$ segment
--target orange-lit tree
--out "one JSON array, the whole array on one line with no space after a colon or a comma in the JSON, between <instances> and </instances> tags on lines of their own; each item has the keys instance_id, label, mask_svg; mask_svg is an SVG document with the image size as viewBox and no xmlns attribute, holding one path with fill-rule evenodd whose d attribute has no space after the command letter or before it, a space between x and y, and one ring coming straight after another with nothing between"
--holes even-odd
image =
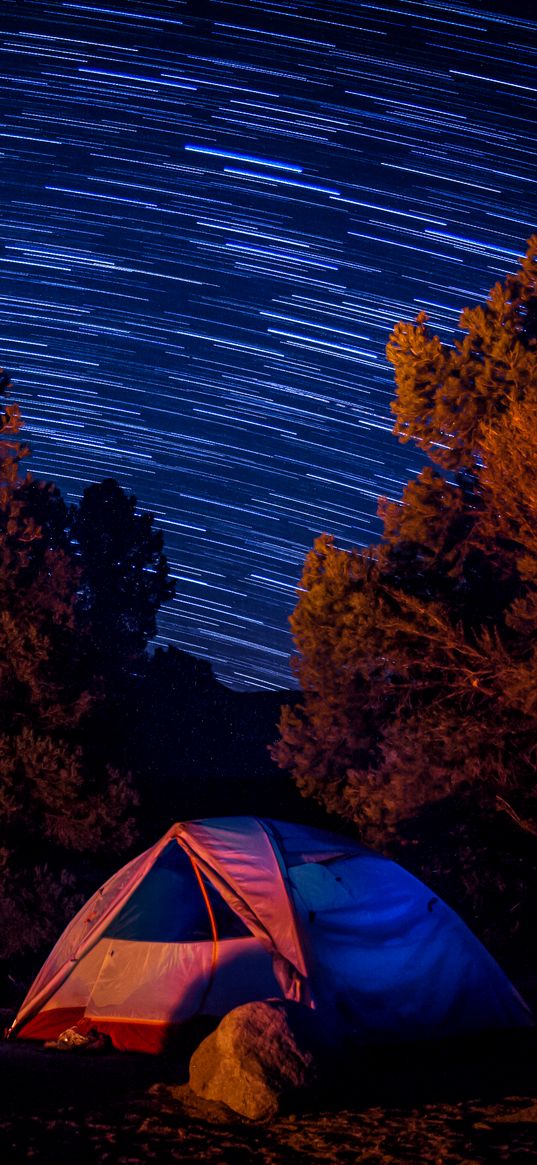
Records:
<instances>
[{"instance_id":1,"label":"orange-lit tree","mask_svg":"<svg viewBox=\"0 0 537 1165\"><path fill-rule=\"evenodd\" d=\"M49 491L54 487L29 481L20 468L28 451L19 438L22 421L17 404L4 403L0 415L0 959L41 946L54 936L75 891L74 854L97 853L113 837L116 851L130 842L132 831L130 784L116 772L104 769L100 772L90 771L85 759L82 728L92 704L92 696L80 683L74 611L80 572L67 549L51 548L35 520L35 490ZM12 389L6 374L1 373L0 392L5 402Z\"/></svg>"},{"instance_id":2,"label":"orange-lit tree","mask_svg":"<svg viewBox=\"0 0 537 1165\"><path fill-rule=\"evenodd\" d=\"M377 546L345 552L324 534L307 556L291 624L297 653L293 664L304 696L298 708L283 710L275 756L281 766L290 769L301 791L356 825L365 840L385 848L392 839L413 835L409 824L431 807L469 797L481 814L493 816L500 809L527 837L537 832L537 236L531 239L519 272L493 288L485 305L461 313L459 338L449 347L429 332L423 312L413 324L396 324L386 351L396 373L395 432L402 441L413 440L432 462L406 487L400 502L380 501L384 537Z\"/></svg>"}]
</instances>

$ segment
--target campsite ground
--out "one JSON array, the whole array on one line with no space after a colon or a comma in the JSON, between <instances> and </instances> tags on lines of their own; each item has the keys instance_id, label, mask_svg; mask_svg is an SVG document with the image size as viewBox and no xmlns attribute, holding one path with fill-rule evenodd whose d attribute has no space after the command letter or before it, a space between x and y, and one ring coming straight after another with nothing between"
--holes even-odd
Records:
<instances>
[{"instance_id":1,"label":"campsite ground","mask_svg":"<svg viewBox=\"0 0 537 1165\"><path fill-rule=\"evenodd\" d=\"M186 1087L187 1061L118 1054L98 1055L48 1051L37 1045L12 1042L0 1043L0 1160L8 1165L31 1161L37 1165L135 1165L152 1162L205 1162L216 1165L391 1165L487 1165L494 1162L529 1162L537 1160L537 1033L527 1032L445 1049L422 1049L418 1054L370 1055L347 1067L343 1085L298 1114L280 1117L269 1124L253 1124L235 1117L227 1110L197 1102Z\"/></svg>"}]
</instances>

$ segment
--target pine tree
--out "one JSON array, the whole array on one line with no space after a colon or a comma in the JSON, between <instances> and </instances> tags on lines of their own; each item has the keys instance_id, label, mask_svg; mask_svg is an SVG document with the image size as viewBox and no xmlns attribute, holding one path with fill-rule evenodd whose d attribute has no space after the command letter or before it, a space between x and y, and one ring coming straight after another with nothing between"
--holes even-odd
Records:
<instances>
[{"instance_id":1,"label":"pine tree","mask_svg":"<svg viewBox=\"0 0 537 1165\"><path fill-rule=\"evenodd\" d=\"M91 645L93 666L115 674L128 672L144 655L148 642L156 633L156 614L161 604L174 595L174 585L169 576L167 560L163 552L163 535L153 528L153 516L148 513L136 513L136 497L126 493L114 479L107 479L86 489L78 506L72 508L70 514L70 535L75 544L81 575L77 615L81 633L86 632Z\"/></svg>"},{"instance_id":2,"label":"pine tree","mask_svg":"<svg viewBox=\"0 0 537 1165\"><path fill-rule=\"evenodd\" d=\"M125 777L105 767L98 771L91 770L84 753L83 727L92 706L92 693L81 685L76 663L78 653L75 611L81 571L67 549L53 548L35 519L37 510L49 511L51 486L22 475L21 463L29 450L18 440L22 422L17 404L6 403L0 416L0 865L2 876L0 894L0 958L41 946L52 938L76 899L75 855L99 853L113 837L116 852L129 844L133 836L132 789ZM12 391L8 376L3 373L0 388L4 398Z\"/></svg>"},{"instance_id":3,"label":"pine tree","mask_svg":"<svg viewBox=\"0 0 537 1165\"><path fill-rule=\"evenodd\" d=\"M406 487L400 502L379 501L384 533L379 545L345 552L324 534L307 557L291 624L297 653L293 664L304 695L299 708L284 710L274 754L280 766L289 768L302 792L357 826L364 840L385 848L406 837L417 842L417 821L440 808L446 820L454 804L493 822L499 811L529 837L537 833L537 236L531 239L519 272L493 288L485 305L461 313L459 337L448 347L430 333L423 312L413 324L396 324L386 351L396 373L395 432L401 441L414 440L431 461Z\"/></svg>"}]
</instances>

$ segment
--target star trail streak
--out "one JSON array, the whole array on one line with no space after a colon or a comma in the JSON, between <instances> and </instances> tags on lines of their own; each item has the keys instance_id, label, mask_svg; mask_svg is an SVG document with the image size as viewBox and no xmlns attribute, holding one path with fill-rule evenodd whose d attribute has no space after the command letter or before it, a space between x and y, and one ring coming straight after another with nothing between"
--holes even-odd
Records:
<instances>
[{"instance_id":1,"label":"star trail streak","mask_svg":"<svg viewBox=\"0 0 537 1165\"><path fill-rule=\"evenodd\" d=\"M418 457L391 437L392 376L383 351L393 323L425 309L442 338L451 339L462 306L480 299L515 263L536 223L534 129L537 118L537 24L508 2L476 7L447 0L370 4L352 0L249 0L140 0L124 6L46 0L3 0L0 18L3 76L0 134L3 212L0 227L5 283L0 300L0 360L11 372L33 450L33 473L56 481L68 497L78 499L86 485L112 475L152 513L161 528L178 595L160 614L158 639L210 660L221 680L236 688L288 687L291 643L287 625L305 553L318 532L331 531L343 548L377 539L376 498L399 496L405 480L419 469Z\"/></svg>"}]
</instances>

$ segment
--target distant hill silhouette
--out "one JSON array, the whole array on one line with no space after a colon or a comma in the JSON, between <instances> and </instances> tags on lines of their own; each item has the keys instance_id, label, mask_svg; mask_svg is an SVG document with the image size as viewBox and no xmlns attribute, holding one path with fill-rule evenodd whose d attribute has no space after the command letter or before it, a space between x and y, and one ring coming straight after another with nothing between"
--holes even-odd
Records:
<instances>
[{"instance_id":1,"label":"distant hill silhouette","mask_svg":"<svg viewBox=\"0 0 537 1165\"><path fill-rule=\"evenodd\" d=\"M151 842L175 820L244 813L300 819L319 819L319 810L300 797L289 775L278 768L267 751L278 735L277 726L282 705L297 703L301 694L295 690L244 692L232 691L216 679L209 664L173 647L157 649L102 709L94 747L106 749L107 759L122 769L130 769L141 795L140 826L143 841Z\"/></svg>"}]
</instances>

